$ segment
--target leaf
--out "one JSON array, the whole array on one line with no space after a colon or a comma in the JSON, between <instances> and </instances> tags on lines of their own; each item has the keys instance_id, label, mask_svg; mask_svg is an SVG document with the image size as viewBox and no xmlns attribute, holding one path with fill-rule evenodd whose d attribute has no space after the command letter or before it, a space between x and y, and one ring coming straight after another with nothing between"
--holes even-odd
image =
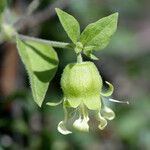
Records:
<instances>
[{"instance_id":1,"label":"leaf","mask_svg":"<svg viewBox=\"0 0 150 150\"><path fill-rule=\"evenodd\" d=\"M78 41L80 34L80 27L78 22L74 17L58 8L54 9L56 10L57 14L62 25L68 36L72 41L74 44Z\"/></svg>"},{"instance_id":2,"label":"leaf","mask_svg":"<svg viewBox=\"0 0 150 150\"><path fill-rule=\"evenodd\" d=\"M94 54L93 56L92 51L85 51L84 54L89 58L93 60L99 60L99 58L97 58Z\"/></svg>"},{"instance_id":3,"label":"leaf","mask_svg":"<svg viewBox=\"0 0 150 150\"><path fill-rule=\"evenodd\" d=\"M0 3L0 14L3 12L7 5L7 0L1 0Z\"/></svg>"},{"instance_id":4,"label":"leaf","mask_svg":"<svg viewBox=\"0 0 150 150\"><path fill-rule=\"evenodd\" d=\"M40 42L31 41L29 40L23 41L19 39L17 39L17 46L19 53L20 56L26 68L28 73L32 91L33 97L36 103L41 107L43 101L50 82L54 76L56 72L58 65L59 60L58 59L57 54L52 47L44 44Z\"/></svg>"},{"instance_id":5,"label":"leaf","mask_svg":"<svg viewBox=\"0 0 150 150\"><path fill-rule=\"evenodd\" d=\"M103 18L94 23L89 24L81 34L79 42L80 41L83 45L84 46L94 46L94 48L100 50L106 47L108 44L112 35L113 35L116 30L117 27L118 13L115 13L111 15Z\"/></svg>"}]
</instances>

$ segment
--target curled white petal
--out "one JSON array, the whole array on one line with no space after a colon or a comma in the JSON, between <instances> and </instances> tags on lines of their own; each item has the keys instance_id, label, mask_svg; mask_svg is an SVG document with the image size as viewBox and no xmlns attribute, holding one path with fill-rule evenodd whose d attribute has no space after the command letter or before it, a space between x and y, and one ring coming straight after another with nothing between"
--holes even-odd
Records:
<instances>
[{"instance_id":1,"label":"curled white petal","mask_svg":"<svg viewBox=\"0 0 150 150\"><path fill-rule=\"evenodd\" d=\"M77 129L78 130L85 132L88 132L89 130L89 124L88 126L89 117L88 116L83 118L83 120L80 115L79 119L78 119L73 123L73 127Z\"/></svg>"},{"instance_id":2,"label":"curled white petal","mask_svg":"<svg viewBox=\"0 0 150 150\"><path fill-rule=\"evenodd\" d=\"M66 129L64 121L61 121L58 125L57 129L60 133L64 135L71 134L72 132Z\"/></svg>"},{"instance_id":3,"label":"curled white petal","mask_svg":"<svg viewBox=\"0 0 150 150\"><path fill-rule=\"evenodd\" d=\"M113 120L115 118L115 114L113 110L108 107L105 106L102 111L103 113L103 117L109 120Z\"/></svg>"},{"instance_id":4,"label":"curled white petal","mask_svg":"<svg viewBox=\"0 0 150 150\"><path fill-rule=\"evenodd\" d=\"M107 121L104 117L103 118L99 112L98 117L98 121L99 119L100 123L98 127L101 131L102 130L107 126Z\"/></svg>"},{"instance_id":5,"label":"curled white petal","mask_svg":"<svg viewBox=\"0 0 150 150\"><path fill-rule=\"evenodd\" d=\"M105 82L108 86L108 87L107 91L103 92L102 90L101 94L102 96L107 97L111 96L114 90L114 88L112 84L107 81Z\"/></svg>"}]
</instances>

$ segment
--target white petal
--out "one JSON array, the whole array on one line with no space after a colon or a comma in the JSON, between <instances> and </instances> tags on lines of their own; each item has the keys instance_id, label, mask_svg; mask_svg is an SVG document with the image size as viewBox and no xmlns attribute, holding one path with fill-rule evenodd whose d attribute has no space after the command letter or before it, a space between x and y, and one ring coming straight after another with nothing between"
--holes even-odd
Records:
<instances>
[{"instance_id":1,"label":"white petal","mask_svg":"<svg viewBox=\"0 0 150 150\"><path fill-rule=\"evenodd\" d=\"M129 101L121 101L110 98L109 97L109 101L119 103L124 103L129 104Z\"/></svg>"},{"instance_id":2,"label":"white petal","mask_svg":"<svg viewBox=\"0 0 150 150\"><path fill-rule=\"evenodd\" d=\"M64 121L61 121L58 125L57 129L60 133L64 135L71 134L72 132L66 129Z\"/></svg>"},{"instance_id":3,"label":"white petal","mask_svg":"<svg viewBox=\"0 0 150 150\"><path fill-rule=\"evenodd\" d=\"M73 127L77 129L78 130L85 132L88 132L89 131L89 127L88 123L89 119L88 117L84 117L82 120L80 116L79 119L78 119L73 123Z\"/></svg>"},{"instance_id":4,"label":"white petal","mask_svg":"<svg viewBox=\"0 0 150 150\"><path fill-rule=\"evenodd\" d=\"M98 114L99 118L98 118L100 122L100 123L98 127L101 131L102 130L107 126L107 121L104 117L103 118L99 112L99 116Z\"/></svg>"},{"instance_id":5,"label":"white petal","mask_svg":"<svg viewBox=\"0 0 150 150\"><path fill-rule=\"evenodd\" d=\"M109 120L113 120L115 118L115 114L111 108L110 110L110 108L105 106L102 111L104 113L102 113L104 117L105 118Z\"/></svg>"},{"instance_id":6,"label":"white petal","mask_svg":"<svg viewBox=\"0 0 150 150\"><path fill-rule=\"evenodd\" d=\"M107 97L111 96L114 90L114 88L112 84L107 81L105 82L108 86L108 87L107 91L103 92L102 90L101 94L102 96Z\"/></svg>"}]
</instances>

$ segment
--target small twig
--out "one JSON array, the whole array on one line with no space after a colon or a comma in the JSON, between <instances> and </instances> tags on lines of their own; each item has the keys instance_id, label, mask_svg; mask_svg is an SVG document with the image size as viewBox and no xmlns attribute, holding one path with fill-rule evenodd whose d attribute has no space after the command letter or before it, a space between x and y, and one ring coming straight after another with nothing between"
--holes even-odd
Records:
<instances>
[{"instance_id":1,"label":"small twig","mask_svg":"<svg viewBox=\"0 0 150 150\"><path fill-rule=\"evenodd\" d=\"M68 49L73 48L73 45L72 44L63 42L51 41L38 38L27 36L19 34L18 37L24 40L30 40L44 43L53 47L60 48L64 48Z\"/></svg>"},{"instance_id":2,"label":"small twig","mask_svg":"<svg viewBox=\"0 0 150 150\"><path fill-rule=\"evenodd\" d=\"M16 27L17 31L20 31L27 27L30 28L31 28L38 25L43 22L47 20L55 15L55 10L53 10L57 7L61 8L62 10L69 2L69 0L57 0L52 4L51 4L43 10L42 9L39 13L38 11L37 13L30 16L27 16L21 19L17 22L16 22L14 26Z\"/></svg>"},{"instance_id":3,"label":"small twig","mask_svg":"<svg viewBox=\"0 0 150 150\"><path fill-rule=\"evenodd\" d=\"M38 8L38 7L40 3L40 0L32 0L32 1L29 5L27 9L27 13L25 14L30 15Z\"/></svg>"}]
</instances>

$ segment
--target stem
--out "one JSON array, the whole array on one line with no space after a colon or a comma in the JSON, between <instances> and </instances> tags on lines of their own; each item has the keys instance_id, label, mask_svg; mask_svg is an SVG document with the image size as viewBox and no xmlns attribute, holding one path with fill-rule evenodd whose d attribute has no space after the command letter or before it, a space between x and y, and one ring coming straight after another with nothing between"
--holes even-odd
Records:
<instances>
[{"instance_id":1,"label":"stem","mask_svg":"<svg viewBox=\"0 0 150 150\"><path fill-rule=\"evenodd\" d=\"M66 103L65 99L63 103L64 116L64 123L67 123L68 117L68 113Z\"/></svg>"},{"instance_id":2,"label":"stem","mask_svg":"<svg viewBox=\"0 0 150 150\"><path fill-rule=\"evenodd\" d=\"M29 40L39 42L44 43L53 47L60 48L65 48L69 49L73 47L73 45L69 43L61 42L46 40L42 39L28 36L23 35L19 34L18 33L19 38L21 38L23 40Z\"/></svg>"},{"instance_id":3,"label":"stem","mask_svg":"<svg viewBox=\"0 0 150 150\"><path fill-rule=\"evenodd\" d=\"M83 103L82 105L81 103L80 108L80 114L83 118L88 116L88 113Z\"/></svg>"},{"instance_id":4,"label":"stem","mask_svg":"<svg viewBox=\"0 0 150 150\"><path fill-rule=\"evenodd\" d=\"M78 53L77 56L77 63L82 63L83 61L81 53Z\"/></svg>"}]
</instances>

